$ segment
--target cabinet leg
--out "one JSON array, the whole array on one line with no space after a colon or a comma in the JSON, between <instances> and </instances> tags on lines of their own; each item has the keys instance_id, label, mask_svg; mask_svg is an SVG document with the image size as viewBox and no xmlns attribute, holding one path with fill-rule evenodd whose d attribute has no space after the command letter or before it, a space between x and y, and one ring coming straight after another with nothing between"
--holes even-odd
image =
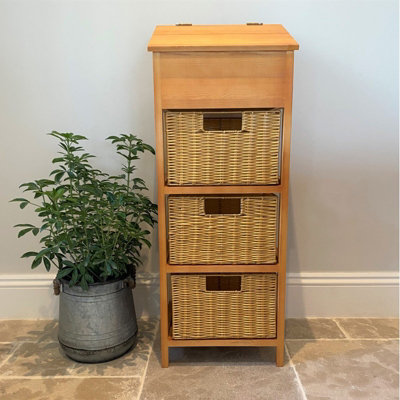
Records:
<instances>
[{"instance_id":1,"label":"cabinet leg","mask_svg":"<svg viewBox=\"0 0 400 400\"><path fill-rule=\"evenodd\" d=\"M283 367L284 365L285 360L284 343L280 344L276 347L276 366L279 367Z\"/></svg>"},{"instance_id":2,"label":"cabinet leg","mask_svg":"<svg viewBox=\"0 0 400 400\"><path fill-rule=\"evenodd\" d=\"M161 348L161 364L162 368L167 368L169 365L169 349L167 345L162 343Z\"/></svg>"}]
</instances>

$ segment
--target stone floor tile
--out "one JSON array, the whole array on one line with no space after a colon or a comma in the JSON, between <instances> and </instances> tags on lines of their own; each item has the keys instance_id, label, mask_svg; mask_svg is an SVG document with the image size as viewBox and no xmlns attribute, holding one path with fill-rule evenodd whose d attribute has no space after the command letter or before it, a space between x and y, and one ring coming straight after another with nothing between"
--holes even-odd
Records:
<instances>
[{"instance_id":1,"label":"stone floor tile","mask_svg":"<svg viewBox=\"0 0 400 400\"><path fill-rule=\"evenodd\" d=\"M176 348L170 349L170 368L161 368L160 357L159 338L157 338L155 346L150 358L142 393L140 400L209 400L213 399L224 400L240 400L247 399L256 400L260 399L267 400L286 399L295 400L302 399L293 369L286 363L285 367L279 368L275 367L275 348L235 348Z\"/></svg>"},{"instance_id":2,"label":"stone floor tile","mask_svg":"<svg viewBox=\"0 0 400 400\"><path fill-rule=\"evenodd\" d=\"M16 346L10 343L3 343L1 344L0 345L0 365L2 364L7 357L9 357L9 356L15 347Z\"/></svg>"},{"instance_id":3,"label":"stone floor tile","mask_svg":"<svg viewBox=\"0 0 400 400\"><path fill-rule=\"evenodd\" d=\"M287 319L285 329L285 339L323 339L334 338L344 338L344 335L337 325L332 319L324 318L315 318L311 319Z\"/></svg>"},{"instance_id":4,"label":"stone floor tile","mask_svg":"<svg viewBox=\"0 0 400 400\"><path fill-rule=\"evenodd\" d=\"M6 364L0 368L0 376L44 376L63 375L128 376L142 376L146 365L154 338L157 322L156 318L151 320L139 320L138 323L139 328L138 343L136 347L125 355L117 359L106 363L90 364L78 363L68 358L61 349L58 342L21 342Z\"/></svg>"},{"instance_id":5,"label":"stone floor tile","mask_svg":"<svg viewBox=\"0 0 400 400\"><path fill-rule=\"evenodd\" d=\"M138 341L136 347L126 353L126 354L119 358L108 362L102 363L92 364L76 363L70 370L71 375L82 375L109 376L143 376L154 340L154 338L158 324L158 320L154 319L150 319L148 320L138 320L138 327L139 331L138 336Z\"/></svg>"},{"instance_id":6,"label":"stone floor tile","mask_svg":"<svg viewBox=\"0 0 400 400\"><path fill-rule=\"evenodd\" d=\"M369 318L336 318L339 324L349 337L358 339L369 338L399 338L399 319L391 319Z\"/></svg>"},{"instance_id":7,"label":"stone floor tile","mask_svg":"<svg viewBox=\"0 0 400 400\"><path fill-rule=\"evenodd\" d=\"M30 341L57 341L57 321L53 320L0 320L0 342Z\"/></svg>"},{"instance_id":8,"label":"stone floor tile","mask_svg":"<svg viewBox=\"0 0 400 400\"><path fill-rule=\"evenodd\" d=\"M70 378L56 379L52 378L38 379L0 379L0 396L1 400L98 400L136 400L140 386L140 380L129 378Z\"/></svg>"},{"instance_id":9,"label":"stone floor tile","mask_svg":"<svg viewBox=\"0 0 400 400\"><path fill-rule=\"evenodd\" d=\"M43 343L29 342L18 344L12 355L0 369L0 376L44 376L69 375L68 369L74 365L74 362L65 356L62 352L58 343L59 342L47 342Z\"/></svg>"},{"instance_id":10,"label":"stone floor tile","mask_svg":"<svg viewBox=\"0 0 400 400\"><path fill-rule=\"evenodd\" d=\"M325 399L334 399L393 400L398 398L399 392L398 355L398 341L349 340L337 341L329 341L319 340L317 341L288 341L287 346L291 357L304 389L308 400Z\"/></svg>"}]
</instances>

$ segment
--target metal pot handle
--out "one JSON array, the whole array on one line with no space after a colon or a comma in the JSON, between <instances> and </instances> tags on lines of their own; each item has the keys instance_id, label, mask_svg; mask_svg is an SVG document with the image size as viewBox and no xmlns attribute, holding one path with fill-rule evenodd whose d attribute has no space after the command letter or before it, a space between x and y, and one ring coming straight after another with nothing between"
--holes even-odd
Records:
<instances>
[{"instance_id":1,"label":"metal pot handle","mask_svg":"<svg viewBox=\"0 0 400 400\"><path fill-rule=\"evenodd\" d=\"M61 284L59 280L58 279L54 279L53 282L53 287L54 295L58 296L60 294L61 288Z\"/></svg>"},{"instance_id":2,"label":"metal pot handle","mask_svg":"<svg viewBox=\"0 0 400 400\"><path fill-rule=\"evenodd\" d=\"M124 284L125 282L126 286L132 289L134 289L136 285L136 281L131 277L130 276L125 279L124 280Z\"/></svg>"}]
</instances>

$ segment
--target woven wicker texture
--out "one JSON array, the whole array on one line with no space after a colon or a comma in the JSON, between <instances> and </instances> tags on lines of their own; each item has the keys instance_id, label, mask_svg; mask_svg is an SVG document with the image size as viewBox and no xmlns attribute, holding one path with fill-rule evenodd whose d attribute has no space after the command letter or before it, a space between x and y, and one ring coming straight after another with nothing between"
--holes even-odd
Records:
<instances>
[{"instance_id":1,"label":"woven wicker texture","mask_svg":"<svg viewBox=\"0 0 400 400\"><path fill-rule=\"evenodd\" d=\"M276 307L277 279L276 274L270 273L266 274L241 274L241 291L206 291L206 275L171 275L172 295L172 335L174 339L238 338L276 338Z\"/></svg>"},{"instance_id":2,"label":"woven wicker texture","mask_svg":"<svg viewBox=\"0 0 400 400\"><path fill-rule=\"evenodd\" d=\"M208 131L203 130L203 112L165 112L165 118L167 169L167 185L248 185L279 184L279 157L282 109L261 111L242 111L242 130Z\"/></svg>"},{"instance_id":3,"label":"woven wicker texture","mask_svg":"<svg viewBox=\"0 0 400 400\"><path fill-rule=\"evenodd\" d=\"M204 209L205 197L185 196L168 196L168 224L169 264L276 264L278 196L270 194L269 195L240 197L241 207L240 214L206 214ZM230 199L239 197L228 197Z\"/></svg>"}]
</instances>

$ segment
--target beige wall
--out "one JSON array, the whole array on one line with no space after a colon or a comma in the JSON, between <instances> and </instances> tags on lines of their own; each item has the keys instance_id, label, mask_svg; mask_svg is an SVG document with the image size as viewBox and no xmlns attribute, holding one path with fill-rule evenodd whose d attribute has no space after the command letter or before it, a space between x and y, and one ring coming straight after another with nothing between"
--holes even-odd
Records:
<instances>
[{"instance_id":1,"label":"beige wall","mask_svg":"<svg viewBox=\"0 0 400 400\"><path fill-rule=\"evenodd\" d=\"M204 23L242 23L250 20L284 24L301 45L295 56L295 70L288 261L288 272L360 272L397 270L398 216L398 12L396 1L320 1L179 1L0 1L0 130L2 137L0 152L0 274L29 273L29 262L18 258L22 252L35 248L37 240L30 238L17 240L13 224L34 220L32 212L21 211L7 200L19 195L18 184L31 179L45 177L56 148L54 141L44 134L52 130L71 131L89 136L88 149L98 155L97 165L113 171L119 165L110 148L103 140L108 135L132 131L154 145L152 67L151 56L145 48L155 25L181 22ZM155 179L154 160L147 156L140 164L140 173L147 181L155 200ZM153 252L146 254L145 270L157 271L157 247L154 234Z\"/></svg>"}]
</instances>

